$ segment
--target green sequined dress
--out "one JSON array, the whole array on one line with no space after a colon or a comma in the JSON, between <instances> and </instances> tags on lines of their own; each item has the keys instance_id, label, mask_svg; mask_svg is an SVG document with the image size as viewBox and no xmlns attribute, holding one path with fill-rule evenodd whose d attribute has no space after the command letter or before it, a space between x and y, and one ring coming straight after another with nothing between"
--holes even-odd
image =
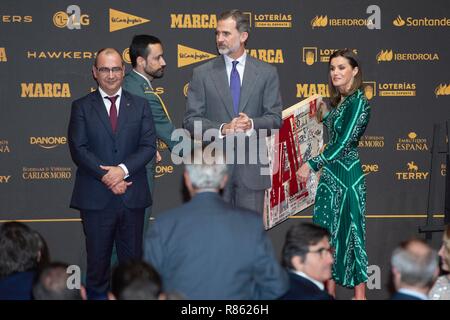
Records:
<instances>
[{"instance_id":1,"label":"green sequined dress","mask_svg":"<svg viewBox=\"0 0 450 320\"><path fill-rule=\"evenodd\" d=\"M362 170L357 147L358 143L366 128L370 115L370 107L361 89L349 96L327 114L323 121L329 132L329 141L322 153L307 162L314 171L322 170L317 190L314 209L313 222L328 229L331 235L330 243L334 248L334 262L332 270L333 279L339 284L346 287L352 287L367 281L367 268L368 264L365 246L365 224L366 190L365 177Z\"/></svg>"}]
</instances>

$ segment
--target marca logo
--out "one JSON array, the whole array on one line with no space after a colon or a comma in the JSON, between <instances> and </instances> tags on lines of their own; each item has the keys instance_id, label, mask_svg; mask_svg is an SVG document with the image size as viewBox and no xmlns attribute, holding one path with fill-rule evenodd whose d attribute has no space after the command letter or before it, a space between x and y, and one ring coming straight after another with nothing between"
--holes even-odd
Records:
<instances>
[{"instance_id":1,"label":"marca logo","mask_svg":"<svg viewBox=\"0 0 450 320\"><path fill-rule=\"evenodd\" d=\"M8 144L8 140L0 140L0 153L10 153L10 148Z\"/></svg>"},{"instance_id":2,"label":"marca logo","mask_svg":"<svg viewBox=\"0 0 450 320\"><path fill-rule=\"evenodd\" d=\"M252 13L248 12L243 13L249 15L251 25L258 28L292 28L292 22L293 18L292 14L274 13L253 14L253 20L252 17Z\"/></svg>"},{"instance_id":3,"label":"marca logo","mask_svg":"<svg viewBox=\"0 0 450 320\"><path fill-rule=\"evenodd\" d=\"M109 8L109 31L112 32L123 29L150 22L150 20L123 12L113 9Z\"/></svg>"},{"instance_id":4,"label":"marca logo","mask_svg":"<svg viewBox=\"0 0 450 320\"><path fill-rule=\"evenodd\" d=\"M298 83L296 84L297 90L296 97L300 98L304 98L309 97L313 95L318 94L322 95L324 97L329 97L329 91L328 84L322 83L319 84L315 83Z\"/></svg>"},{"instance_id":5,"label":"marca logo","mask_svg":"<svg viewBox=\"0 0 450 320\"><path fill-rule=\"evenodd\" d=\"M435 92L436 97L446 95L450 95L450 84L439 84L441 85L437 86L434 92Z\"/></svg>"},{"instance_id":6,"label":"marca logo","mask_svg":"<svg viewBox=\"0 0 450 320\"><path fill-rule=\"evenodd\" d=\"M416 83L409 83L405 82L401 83L381 83L377 83L373 81L364 81L363 84L364 88L364 92L366 96L369 100L374 96L378 95L381 96L390 96L388 97L397 96L416 96Z\"/></svg>"},{"instance_id":7,"label":"marca logo","mask_svg":"<svg viewBox=\"0 0 450 320\"><path fill-rule=\"evenodd\" d=\"M430 18L426 17L420 18L407 17L406 19L403 19L399 14L392 22L394 26L399 27L449 27L450 25L450 19L445 17L441 18Z\"/></svg>"},{"instance_id":8,"label":"marca logo","mask_svg":"<svg viewBox=\"0 0 450 320\"><path fill-rule=\"evenodd\" d=\"M96 55L96 52L86 51L27 51L27 59L62 59L79 60L83 59L90 60L94 59Z\"/></svg>"},{"instance_id":9,"label":"marca logo","mask_svg":"<svg viewBox=\"0 0 450 320\"><path fill-rule=\"evenodd\" d=\"M362 136L360 140L358 146L360 148L383 148L385 144L383 136Z\"/></svg>"},{"instance_id":10,"label":"marca logo","mask_svg":"<svg viewBox=\"0 0 450 320\"><path fill-rule=\"evenodd\" d=\"M123 50L122 57L125 63L131 64L131 59L129 53L129 48L127 48Z\"/></svg>"},{"instance_id":11,"label":"marca logo","mask_svg":"<svg viewBox=\"0 0 450 320\"><path fill-rule=\"evenodd\" d=\"M5 184L9 183L9 181L11 177L11 175L0 175L0 184Z\"/></svg>"},{"instance_id":12,"label":"marca logo","mask_svg":"<svg viewBox=\"0 0 450 320\"><path fill-rule=\"evenodd\" d=\"M81 25L86 26L90 24L89 15L85 14L81 14L81 10L79 6L75 5L71 5L67 7L66 12L60 11L55 13L53 17L53 22L56 27L61 28L66 28L72 30L81 29Z\"/></svg>"},{"instance_id":13,"label":"marca logo","mask_svg":"<svg viewBox=\"0 0 450 320\"><path fill-rule=\"evenodd\" d=\"M398 180L426 180L429 174L428 172L423 172L419 171L419 169L418 165L413 162L415 161L412 161L407 163L407 172L396 172L395 174Z\"/></svg>"},{"instance_id":14,"label":"marca logo","mask_svg":"<svg viewBox=\"0 0 450 320\"><path fill-rule=\"evenodd\" d=\"M170 28L187 29L211 29L211 28L215 29L217 26L217 16L214 14L170 14L171 22Z\"/></svg>"},{"instance_id":15,"label":"marca logo","mask_svg":"<svg viewBox=\"0 0 450 320\"><path fill-rule=\"evenodd\" d=\"M375 173L379 172L379 165L377 164L362 164L362 169L363 171L366 175L370 173Z\"/></svg>"},{"instance_id":16,"label":"marca logo","mask_svg":"<svg viewBox=\"0 0 450 320\"><path fill-rule=\"evenodd\" d=\"M69 167L55 167L39 167L35 168L23 167L22 170L22 179L25 180L69 180L72 176L72 169Z\"/></svg>"},{"instance_id":17,"label":"marca logo","mask_svg":"<svg viewBox=\"0 0 450 320\"><path fill-rule=\"evenodd\" d=\"M1 15L1 19L2 23L31 23L32 21L32 16L27 15L23 16L19 15Z\"/></svg>"},{"instance_id":18,"label":"marca logo","mask_svg":"<svg viewBox=\"0 0 450 320\"><path fill-rule=\"evenodd\" d=\"M30 145L37 145L42 148L47 149L52 149L58 147L59 145L63 145L67 143L67 138L65 137L30 137Z\"/></svg>"},{"instance_id":19,"label":"marca logo","mask_svg":"<svg viewBox=\"0 0 450 320\"><path fill-rule=\"evenodd\" d=\"M178 45L177 48L178 63L177 65L179 68L182 67L196 63L214 58L216 55L202 51L182 45Z\"/></svg>"},{"instance_id":20,"label":"marca logo","mask_svg":"<svg viewBox=\"0 0 450 320\"><path fill-rule=\"evenodd\" d=\"M276 63L279 64L283 64L284 62L283 52L282 49L246 49L247 53L251 56L255 58L272 64Z\"/></svg>"},{"instance_id":21,"label":"marca logo","mask_svg":"<svg viewBox=\"0 0 450 320\"><path fill-rule=\"evenodd\" d=\"M0 62L7 62L7 58L6 51L4 47L0 47Z\"/></svg>"},{"instance_id":22,"label":"marca logo","mask_svg":"<svg viewBox=\"0 0 450 320\"><path fill-rule=\"evenodd\" d=\"M172 165L157 165L155 169L155 178L159 178L167 174L172 174L174 169Z\"/></svg>"},{"instance_id":23,"label":"marca logo","mask_svg":"<svg viewBox=\"0 0 450 320\"><path fill-rule=\"evenodd\" d=\"M316 15L311 21L311 25L314 30L314 28L335 27L366 27L372 29L375 25L374 19L368 18L330 18L326 15Z\"/></svg>"},{"instance_id":24,"label":"marca logo","mask_svg":"<svg viewBox=\"0 0 450 320\"><path fill-rule=\"evenodd\" d=\"M399 138L397 143L396 146L396 150L399 151L428 151L427 141L428 140L424 139L417 138L417 134L414 132L410 132L407 138Z\"/></svg>"},{"instance_id":25,"label":"marca logo","mask_svg":"<svg viewBox=\"0 0 450 320\"><path fill-rule=\"evenodd\" d=\"M316 47L303 47L302 52L303 54L302 61L308 65L311 65L318 61L328 63L330 55L332 54L339 49L333 49L329 48L323 49ZM353 49L352 51L357 55L358 54L357 49Z\"/></svg>"},{"instance_id":26,"label":"marca logo","mask_svg":"<svg viewBox=\"0 0 450 320\"><path fill-rule=\"evenodd\" d=\"M390 50L382 50L377 54L376 59L379 64L379 62L400 61L431 61L438 60L439 62L439 57L438 53L394 53L392 49Z\"/></svg>"},{"instance_id":27,"label":"marca logo","mask_svg":"<svg viewBox=\"0 0 450 320\"><path fill-rule=\"evenodd\" d=\"M21 83L21 97L24 98L67 98L71 97L70 88L69 83Z\"/></svg>"}]
</instances>

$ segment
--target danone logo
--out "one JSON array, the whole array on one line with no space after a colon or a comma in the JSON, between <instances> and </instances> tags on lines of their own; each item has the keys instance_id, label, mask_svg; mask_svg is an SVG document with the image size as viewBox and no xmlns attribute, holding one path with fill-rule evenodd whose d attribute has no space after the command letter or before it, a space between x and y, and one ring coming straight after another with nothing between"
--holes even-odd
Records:
<instances>
[{"instance_id":1,"label":"danone logo","mask_svg":"<svg viewBox=\"0 0 450 320\"><path fill-rule=\"evenodd\" d=\"M37 145L42 148L47 149L52 149L65 144L67 143L67 138L63 136L59 137L30 137L30 145Z\"/></svg>"},{"instance_id":2,"label":"danone logo","mask_svg":"<svg viewBox=\"0 0 450 320\"><path fill-rule=\"evenodd\" d=\"M21 97L24 98L67 98L71 97L70 88L69 83L21 83Z\"/></svg>"},{"instance_id":3,"label":"danone logo","mask_svg":"<svg viewBox=\"0 0 450 320\"><path fill-rule=\"evenodd\" d=\"M367 175L371 173L375 173L379 172L379 165L377 164L362 164L362 168L363 172Z\"/></svg>"},{"instance_id":4,"label":"danone logo","mask_svg":"<svg viewBox=\"0 0 450 320\"><path fill-rule=\"evenodd\" d=\"M155 178L159 178L167 174L172 174L174 169L172 165L157 165L155 169Z\"/></svg>"},{"instance_id":5,"label":"danone logo","mask_svg":"<svg viewBox=\"0 0 450 320\"><path fill-rule=\"evenodd\" d=\"M10 149L8 140L0 140L0 153L10 153Z\"/></svg>"},{"instance_id":6,"label":"danone logo","mask_svg":"<svg viewBox=\"0 0 450 320\"><path fill-rule=\"evenodd\" d=\"M435 92L436 97L446 95L450 95L450 84L439 84L441 85L437 86L434 92Z\"/></svg>"},{"instance_id":7,"label":"danone logo","mask_svg":"<svg viewBox=\"0 0 450 320\"><path fill-rule=\"evenodd\" d=\"M182 45L178 45L177 48L178 65L177 63L178 68L182 67L207 60L214 58L216 55L202 51Z\"/></svg>"},{"instance_id":8,"label":"danone logo","mask_svg":"<svg viewBox=\"0 0 450 320\"><path fill-rule=\"evenodd\" d=\"M397 179L400 180L426 180L429 174L428 172L423 172L419 170L419 166L413 161L409 161L406 166L407 170L406 172L396 172L395 174Z\"/></svg>"},{"instance_id":9,"label":"danone logo","mask_svg":"<svg viewBox=\"0 0 450 320\"><path fill-rule=\"evenodd\" d=\"M406 17L408 18L404 19L399 15L393 20L392 24L397 27L450 27L450 19L446 17L440 18L430 18L426 17L420 18Z\"/></svg>"},{"instance_id":10,"label":"danone logo","mask_svg":"<svg viewBox=\"0 0 450 320\"><path fill-rule=\"evenodd\" d=\"M334 48L328 48L308 47L303 47L302 52L303 54L302 61L308 65L311 65L318 61L326 63L328 63L331 55L331 54L340 49ZM353 52L356 56L358 53L357 49L352 49Z\"/></svg>"},{"instance_id":11,"label":"danone logo","mask_svg":"<svg viewBox=\"0 0 450 320\"><path fill-rule=\"evenodd\" d=\"M378 63L383 62L388 62L393 60L398 61L430 61L439 60L439 54L437 53L394 53L392 49L390 50L382 50L377 54L376 58Z\"/></svg>"},{"instance_id":12,"label":"danone logo","mask_svg":"<svg viewBox=\"0 0 450 320\"><path fill-rule=\"evenodd\" d=\"M7 58L6 51L4 47L0 47L0 62L7 62Z\"/></svg>"},{"instance_id":13,"label":"danone logo","mask_svg":"<svg viewBox=\"0 0 450 320\"><path fill-rule=\"evenodd\" d=\"M255 58L272 64L276 63L279 64L283 64L284 62L283 52L282 49L246 49L247 53L251 56Z\"/></svg>"},{"instance_id":14,"label":"danone logo","mask_svg":"<svg viewBox=\"0 0 450 320\"><path fill-rule=\"evenodd\" d=\"M150 22L150 20L148 19L137 16L120 11L113 9L109 9L109 31L112 32L123 29Z\"/></svg>"},{"instance_id":15,"label":"danone logo","mask_svg":"<svg viewBox=\"0 0 450 320\"><path fill-rule=\"evenodd\" d=\"M399 151L428 151L427 140L423 138L418 138L417 134L414 132L410 132L407 137L408 138L399 138L397 143L396 144L396 150Z\"/></svg>"}]
</instances>

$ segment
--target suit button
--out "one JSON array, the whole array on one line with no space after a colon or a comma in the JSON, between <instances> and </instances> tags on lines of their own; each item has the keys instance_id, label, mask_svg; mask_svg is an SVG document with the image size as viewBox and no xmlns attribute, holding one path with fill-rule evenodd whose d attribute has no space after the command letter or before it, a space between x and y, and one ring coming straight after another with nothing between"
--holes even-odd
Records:
<instances>
[{"instance_id":1,"label":"suit button","mask_svg":"<svg viewBox=\"0 0 450 320\"><path fill-rule=\"evenodd\" d=\"M116 149L115 148L114 153L117 153L119 151Z\"/></svg>"}]
</instances>

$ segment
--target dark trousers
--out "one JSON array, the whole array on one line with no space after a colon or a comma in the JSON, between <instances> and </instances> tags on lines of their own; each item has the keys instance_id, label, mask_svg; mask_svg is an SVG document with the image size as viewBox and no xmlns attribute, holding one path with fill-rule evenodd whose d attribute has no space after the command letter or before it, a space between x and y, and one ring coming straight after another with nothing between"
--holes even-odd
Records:
<instances>
[{"instance_id":1,"label":"dark trousers","mask_svg":"<svg viewBox=\"0 0 450 320\"><path fill-rule=\"evenodd\" d=\"M81 210L81 217L83 221L83 227L86 239L87 263L87 271L86 286L89 299L105 299L109 288L111 272L110 267L113 244L116 244L118 258L120 263L124 262L131 259L141 259L142 255L142 251L144 216L145 209L130 209L125 206L119 196L115 196L105 209L101 210Z\"/></svg>"}]
</instances>

